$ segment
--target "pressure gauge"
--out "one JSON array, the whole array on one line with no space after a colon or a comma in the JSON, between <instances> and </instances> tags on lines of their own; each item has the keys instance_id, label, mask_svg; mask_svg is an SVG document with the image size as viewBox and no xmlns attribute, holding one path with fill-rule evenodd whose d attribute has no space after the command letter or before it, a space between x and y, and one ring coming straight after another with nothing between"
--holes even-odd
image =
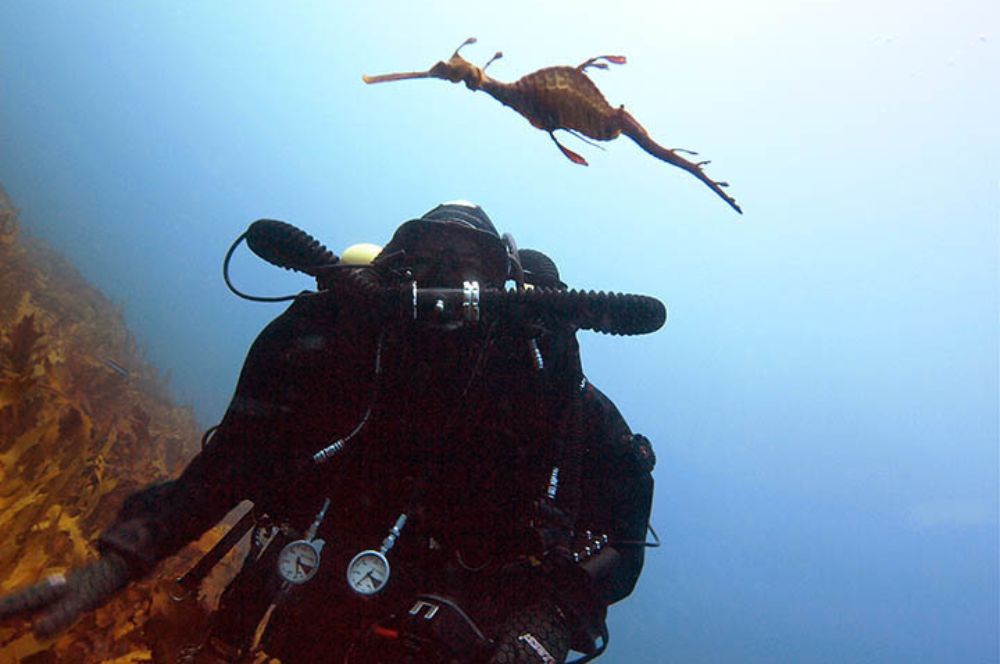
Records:
<instances>
[{"instance_id":1,"label":"pressure gauge","mask_svg":"<svg viewBox=\"0 0 1000 664\"><path fill-rule=\"evenodd\" d=\"M278 570L281 578L290 583L298 585L308 582L316 573L320 563L320 554L324 543L321 539L309 540L303 540L290 541L278 555Z\"/></svg>"},{"instance_id":2,"label":"pressure gauge","mask_svg":"<svg viewBox=\"0 0 1000 664\"><path fill-rule=\"evenodd\" d=\"M357 553L347 566L347 579L349 587L358 594L369 596L374 595L381 591L389 580L390 572L390 565L385 555L379 551L370 549Z\"/></svg>"}]
</instances>

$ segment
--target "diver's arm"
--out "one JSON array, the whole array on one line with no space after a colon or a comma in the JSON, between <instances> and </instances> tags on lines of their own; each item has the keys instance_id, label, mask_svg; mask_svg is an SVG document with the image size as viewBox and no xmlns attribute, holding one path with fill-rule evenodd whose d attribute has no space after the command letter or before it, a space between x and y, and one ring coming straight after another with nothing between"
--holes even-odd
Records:
<instances>
[{"instance_id":1,"label":"diver's arm","mask_svg":"<svg viewBox=\"0 0 1000 664\"><path fill-rule=\"evenodd\" d=\"M587 382L582 397L582 420L585 456L583 462L581 512L576 515L575 532L579 535L589 529L594 535L608 535L608 547L619 555L604 554L600 564L583 565L599 572L594 575L597 590L606 605L616 602L630 594L636 583L643 567L645 550L644 543L652 504L653 488L652 469L655 463L652 448L644 437L635 436L614 403L591 383ZM559 376L578 376L582 373L578 345L573 334L562 333L545 335L539 339L548 370Z\"/></svg>"},{"instance_id":2,"label":"diver's arm","mask_svg":"<svg viewBox=\"0 0 1000 664\"><path fill-rule=\"evenodd\" d=\"M64 629L84 613L103 604L128 583L149 573L155 564L197 538L244 498L267 503L274 487L293 480L299 451L295 447L317 423L300 412L305 402L321 393L332 400L346 383L343 372L335 370L345 347L359 343L335 328L336 308L318 297L305 303L298 301L264 329L250 349L233 400L221 424L204 451L195 456L178 479L149 487L128 497L113 525L98 540L100 559L63 577L53 577L0 598L0 619L35 616L35 632L48 637ZM325 349L317 341L318 336L338 334L342 338ZM336 420L337 410L320 402L316 411ZM325 361L315 361L316 349L325 350Z\"/></svg>"},{"instance_id":3,"label":"diver's arm","mask_svg":"<svg viewBox=\"0 0 1000 664\"><path fill-rule=\"evenodd\" d=\"M321 295L299 299L260 333L247 354L233 398L222 421L202 451L194 457L177 480L152 486L127 498L115 522L100 538L100 550L114 550L126 558L137 575L145 574L153 566L203 534L242 500L249 499L260 507L275 503L274 492L299 480L311 436L329 422L319 422L320 416L330 419L333 409L323 400L333 400L348 379L349 363L342 357L349 336L338 323L337 306ZM336 339L328 344L322 342L326 338Z\"/></svg>"},{"instance_id":4,"label":"diver's arm","mask_svg":"<svg viewBox=\"0 0 1000 664\"><path fill-rule=\"evenodd\" d=\"M158 561L168 556L199 535L225 514L239 490L239 482L213 481L213 473L226 467L221 444L217 449L214 445L193 459L179 479L151 486L128 496L114 524L101 535L97 543L100 559L62 575L52 575L38 583L18 590L0 598L0 621L10 618L32 618L34 633L41 638L49 638L66 629L85 613L101 606L129 583L148 574Z\"/></svg>"},{"instance_id":5,"label":"diver's arm","mask_svg":"<svg viewBox=\"0 0 1000 664\"><path fill-rule=\"evenodd\" d=\"M588 385L584 398L584 421L587 429L588 455L585 463L584 498L582 502L587 508L587 513L581 515L581 525L594 532L608 535L608 544L619 555L609 570L602 570L598 583L608 604L619 601L631 593L643 568L645 549L644 544L651 510L654 484L652 474L655 458L648 440L640 435L634 435L614 404L593 385Z\"/></svg>"},{"instance_id":6,"label":"diver's arm","mask_svg":"<svg viewBox=\"0 0 1000 664\"><path fill-rule=\"evenodd\" d=\"M130 582L145 575L159 560L186 544L185 533L200 532L210 526L216 517L208 502L199 503L195 498L206 485L192 480L206 464L199 461L211 455L199 455L179 480L152 486L128 497L115 524L102 535L98 543L101 558L64 575L51 575L39 583L0 597L0 621L10 618L34 617L33 629L37 637L49 638L66 629L85 613L101 606ZM170 515L184 514L188 516L186 527L178 527L180 523L169 524ZM195 487L184 492L183 486Z\"/></svg>"},{"instance_id":7,"label":"diver's arm","mask_svg":"<svg viewBox=\"0 0 1000 664\"><path fill-rule=\"evenodd\" d=\"M128 562L130 578L142 578L161 560L170 556L214 525L247 494L245 474L232 458L233 440L216 433L211 447L195 456L178 479L150 486L131 495L126 499L114 522L98 539L98 549L103 555L113 551Z\"/></svg>"}]
</instances>

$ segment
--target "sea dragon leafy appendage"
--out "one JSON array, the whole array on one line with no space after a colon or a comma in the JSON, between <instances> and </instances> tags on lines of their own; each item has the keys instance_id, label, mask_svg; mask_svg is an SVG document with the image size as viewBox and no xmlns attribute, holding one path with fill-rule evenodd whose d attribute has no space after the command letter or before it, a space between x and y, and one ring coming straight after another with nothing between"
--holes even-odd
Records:
<instances>
[{"instance_id":1,"label":"sea dragon leafy appendage","mask_svg":"<svg viewBox=\"0 0 1000 664\"><path fill-rule=\"evenodd\" d=\"M697 154L688 150L666 148L655 142L644 128L623 106L612 107L584 71L590 67L608 69L608 63L625 64L625 56L604 55L591 58L576 67L564 66L547 67L526 75L510 84L486 76L485 69L503 54L499 51L481 68L458 55L463 46L477 42L475 38L469 38L445 61L440 61L428 70L362 77L366 84L420 78L438 78L457 83L463 82L471 90L483 90L503 104L512 108L526 118L536 128L546 131L565 156L576 164L587 165L586 160L560 143L553 133L557 130L565 130L584 140L609 141L624 133L647 152L661 160L685 170L699 179L738 212L743 212L734 199L723 190L729 183L711 180L702 169L709 161L691 162L679 154Z\"/></svg>"}]
</instances>

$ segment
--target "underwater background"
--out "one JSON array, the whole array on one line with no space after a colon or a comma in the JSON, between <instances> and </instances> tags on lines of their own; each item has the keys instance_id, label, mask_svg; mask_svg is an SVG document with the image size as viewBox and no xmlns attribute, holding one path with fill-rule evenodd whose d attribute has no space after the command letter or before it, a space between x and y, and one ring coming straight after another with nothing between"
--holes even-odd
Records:
<instances>
[{"instance_id":1,"label":"underwater background","mask_svg":"<svg viewBox=\"0 0 1000 664\"><path fill-rule=\"evenodd\" d=\"M666 302L670 321L651 337L619 338L580 332L586 373L653 442L658 456L653 523L664 543L650 552L636 593L610 610L611 643L604 662L998 662L998 230L1000 219L1000 7L994 2L774 2L370 3L14 2L0 4L0 183L20 211L21 232L49 243L119 307L144 356L166 375L175 400L192 407L202 428L219 421L251 340L283 306L249 303L230 295L221 280L221 260L231 241L260 216L289 220L338 252L355 241L385 242L396 226L446 200L476 201L520 244L550 253L570 287L647 293ZM545 135L486 95L433 79L365 87L360 75L428 68L471 35L480 39L461 54L480 65L502 49L489 75L508 82L544 66L579 63L598 54L622 54L630 61L590 75L613 105L623 104L662 145L696 150L744 209L740 217L696 179L647 155L625 137L596 149L565 135L561 140L591 163L586 169L568 162ZM234 259L233 278L245 292L282 294L309 287L309 280L272 268L242 250Z\"/></svg>"}]
</instances>

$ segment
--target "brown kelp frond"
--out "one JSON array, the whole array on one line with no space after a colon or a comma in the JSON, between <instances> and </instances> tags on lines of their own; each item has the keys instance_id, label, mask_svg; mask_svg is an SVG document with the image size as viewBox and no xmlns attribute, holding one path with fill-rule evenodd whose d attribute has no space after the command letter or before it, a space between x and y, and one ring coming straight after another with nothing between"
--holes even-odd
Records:
<instances>
[{"instance_id":1,"label":"brown kelp frond","mask_svg":"<svg viewBox=\"0 0 1000 664\"><path fill-rule=\"evenodd\" d=\"M0 373L20 375L26 374L37 364L34 360L35 356L44 351L44 345L39 342L44 335L41 330L35 323L35 317L32 313L22 317L9 332L0 337Z\"/></svg>"}]
</instances>

